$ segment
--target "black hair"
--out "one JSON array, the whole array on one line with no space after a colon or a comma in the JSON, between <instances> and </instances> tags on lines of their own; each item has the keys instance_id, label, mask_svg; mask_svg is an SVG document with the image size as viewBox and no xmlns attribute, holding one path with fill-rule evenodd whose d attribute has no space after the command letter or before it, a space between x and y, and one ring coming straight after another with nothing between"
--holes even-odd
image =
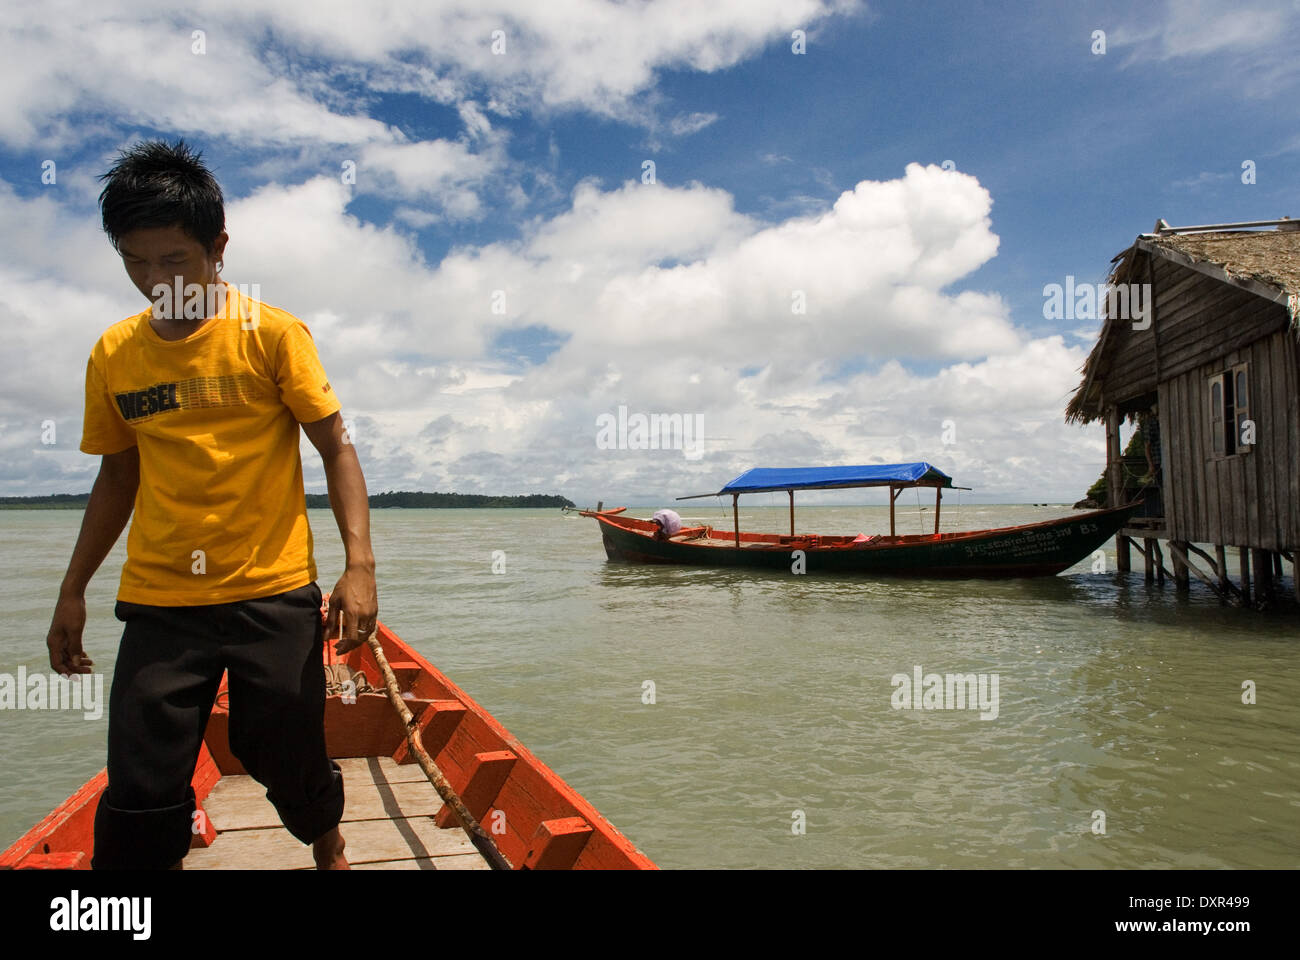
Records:
<instances>
[{"instance_id":1,"label":"black hair","mask_svg":"<svg viewBox=\"0 0 1300 960\"><path fill-rule=\"evenodd\" d=\"M182 140L170 145L161 139L138 143L123 151L108 172L99 177L107 182L99 198L102 214L103 227L116 249L123 235L136 229L179 225L182 230L210 250L225 227L223 196L219 185L196 152Z\"/></svg>"}]
</instances>

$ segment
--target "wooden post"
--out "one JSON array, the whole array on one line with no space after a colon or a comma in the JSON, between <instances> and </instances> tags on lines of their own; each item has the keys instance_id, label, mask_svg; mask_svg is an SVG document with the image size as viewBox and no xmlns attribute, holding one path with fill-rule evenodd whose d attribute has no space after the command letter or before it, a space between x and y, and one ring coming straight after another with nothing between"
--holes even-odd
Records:
<instances>
[{"instance_id":1,"label":"wooden post","mask_svg":"<svg viewBox=\"0 0 1300 960\"><path fill-rule=\"evenodd\" d=\"M1239 563L1241 572L1242 584L1242 592L1245 603L1251 603L1251 585L1250 552L1248 548L1244 547L1239 547Z\"/></svg>"},{"instance_id":2,"label":"wooden post","mask_svg":"<svg viewBox=\"0 0 1300 960\"><path fill-rule=\"evenodd\" d=\"M1184 559L1187 545L1171 541L1170 548L1175 583L1177 590L1181 592L1189 590L1190 580L1188 566Z\"/></svg>"},{"instance_id":3,"label":"wooden post","mask_svg":"<svg viewBox=\"0 0 1300 960\"><path fill-rule=\"evenodd\" d=\"M936 487L935 529L934 531L936 536L939 534L942 487Z\"/></svg>"},{"instance_id":4,"label":"wooden post","mask_svg":"<svg viewBox=\"0 0 1300 960\"><path fill-rule=\"evenodd\" d=\"M1273 560L1273 572L1275 580L1281 582L1284 575L1282 556L1279 552L1273 552L1272 556Z\"/></svg>"},{"instance_id":5,"label":"wooden post","mask_svg":"<svg viewBox=\"0 0 1300 960\"><path fill-rule=\"evenodd\" d=\"M1163 585L1166 578L1166 573L1163 563L1163 553L1160 547L1158 539L1152 539L1151 541L1155 562L1155 571L1158 584Z\"/></svg>"},{"instance_id":6,"label":"wooden post","mask_svg":"<svg viewBox=\"0 0 1300 960\"><path fill-rule=\"evenodd\" d=\"M738 549L740 546L740 536L738 514L738 494L733 493L733 516L735 536L735 544Z\"/></svg>"},{"instance_id":7,"label":"wooden post","mask_svg":"<svg viewBox=\"0 0 1300 960\"><path fill-rule=\"evenodd\" d=\"M890 533L891 537L895 536L895 501L896 495L894 485L889 486L890 502Z\"/></svg>"},{"instance_id":8,"label":"wooden post","mask_svg":"<svg viewBox=\"0 0 1300 960\"><path fill-rule=\"evenodd\" d=\"M1220 584L1226 588L1230 583L1227 572L1226 563L1226 548L1222 545L1216 545L1215 550L1217 571L1219 575Z\"/></svg>"},{"instance_id":9,"label":"wooden post","mask_svg":"<svg viewBox=\"0 0 1300 960\"><path fill-rule=\"evenodd\" d=\"M1120 431L1119 416L1116 408L1112 406L1106 412L1106 427L1108 507L1120 506L1123 492L1122 463L1122 450L1120 440Z\"/></svg>"},{"instance_id":10,"label":"wooden post","mask_svg":"<svg viewBox=\"0 0 1300 960\"><path fill-rule=\"evenodd\" d=\"M1106 411L1107 489L1107 507L1121 506L1122 488L1122 451L1119 432L1119 419L1117 408L1112 406ZM1116 537L1116 565L1119 572L1128 573L1131 568L1128 540L1121 531Z\"/></svg>"},{"instance_id":11,"label":"wooden post","mask_svg":"<svg viewBox=\"0 0 1300 960\"><path fill-rule=\"evenodd\" d=\"M790 520L790 534L793 538L795 532L794 517L794 508L793 489L788 490L789 498Z\"/></svg>"},{"instance_id":12,"label":"wooden post","mask_svg":"<svg viewBox=\"0 0 1300 960\"><path fill-rule=\"evenodd\" d=\"M1273 596L1272 571L1272 561L1267 551L1260 549L1252 549L1252 558L1256 582L1256 597L1262 603L1266 603L1272 600Z\"/></svg>"},{"instance_id":13,"label":"wooden post","mask_svg":"<svg viewBox=\"0 0 1300 960\"><path fill-rule=\"evenodd\" d=\"M1300 550L1293 554L1292 566L1293 578L1293 587L1297 601L1300 601Z\"/></svg>"},{"instance_id":14,"label":"wooden post","mask_svg":"<svg viewBox=\"0 0 1300 960\"><path fill-rule=\"evenodd\" d=\"M1154 582L1153 555L1153 548L1154 540L1151 538L1143 538L1144 578L1147 583Z\"/></svg>"}]
</instances>

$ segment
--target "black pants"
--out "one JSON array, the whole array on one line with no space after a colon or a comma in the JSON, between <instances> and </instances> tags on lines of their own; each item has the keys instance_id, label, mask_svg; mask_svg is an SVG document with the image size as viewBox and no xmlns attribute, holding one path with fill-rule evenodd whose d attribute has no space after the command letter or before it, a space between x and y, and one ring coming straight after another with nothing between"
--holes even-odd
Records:
<instances>
[{"instance_id":1,"label":"black pants","mask_svg":"<svg viewBox=\"0 0 1300 960\"><path fill-rule=\"evenodd\" d=\"M333 829L341 819L344 799L341 771L326 754L323 721L325 695L319 589L315 583L279 595L225 604L191 607L160 607L118 602L114 614L126 624L115 668L109 703L108 786L96 810L93 869L162 869L185 857L190 845L195 798L190 785L206 725L224 670L229 672L230 748L251 776L268 788L267 795L291 835L308 844Z\"/></svg>"}]
</instances>

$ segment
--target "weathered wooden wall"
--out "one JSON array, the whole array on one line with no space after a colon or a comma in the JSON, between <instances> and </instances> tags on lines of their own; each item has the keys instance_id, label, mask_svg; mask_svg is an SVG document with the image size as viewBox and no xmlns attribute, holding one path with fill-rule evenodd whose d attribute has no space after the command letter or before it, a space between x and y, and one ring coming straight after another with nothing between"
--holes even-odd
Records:
<instances>
[{"instance_id":1,"label":"weathered wooden wall","mask_svg":"<svg viewBox=\"0 0 1300 960\"><path fill-rule=\"evenodd\" d=\"M1159 394L1167 536L1172 539L1276 550L1300 547L1300 418L1297 414L1300 374L1295 335L1286 328L1224 352L1208 341L1202 349L1215 359L1190 367L1183 360L1181 373L1160 383ZM1256 425L1256 443L1250 453L1216 457L1212 448L1208 378L1227 371L1240 362L1250 364L1250 414Z\"/></svg>"},{"instance_id":2,"label":"weathered wooden wall","mask_svg":"<svg viewBox=\"0 0 1300 960\"><path fill-rule=\"evenodd\" d=\"M1135 330L1131 321L1113 324L1108 337L1103 387L1106 405L1116 405L1126 414L1126 402L1156 391L1158 383L1227 356L1237 350L1288 325L1288 317L1281 305L1168 260L1143 253L1138 255L1132 282L1153 284L1156 308L1149 329Z\"/></svg>"}]
</instances>

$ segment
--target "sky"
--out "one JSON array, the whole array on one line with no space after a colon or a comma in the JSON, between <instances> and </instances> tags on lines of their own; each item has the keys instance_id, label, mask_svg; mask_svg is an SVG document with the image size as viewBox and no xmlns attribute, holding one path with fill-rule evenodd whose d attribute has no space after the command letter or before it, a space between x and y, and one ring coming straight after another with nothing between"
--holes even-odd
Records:
<instances>
[{"instance_id":1,"label":"sky","mask_svg":"<svg viewBox=\"0 0 1300 960\"><path fill-rule=\"evenodd\" d=\"M564 495L578 503L664 505L671 497L711 491L751 467L929 461L985 502L1074 502L1104 467L1103 428L1065 425L1063 411L1101 324L1092 316L1047 317L1045 287L1105 281L1111 259L1162 218L1174 226L1295 217L1300 167L1300 2L877 3L836 0L345 2L41 2L9 2L0 42L0 320L6 348L0 383L0 496L86 492L99 460L79 452L86 357L106 327L147 307L100 228L97 180L121 150L143 138L181 138L200 149L225 190L228 242L223 277L307 323L349 423L370 489ZM307 490L325 492L319 457L303 442ZM648 450L641 421L661 429Z\"/></svg>"}]
</instances>

